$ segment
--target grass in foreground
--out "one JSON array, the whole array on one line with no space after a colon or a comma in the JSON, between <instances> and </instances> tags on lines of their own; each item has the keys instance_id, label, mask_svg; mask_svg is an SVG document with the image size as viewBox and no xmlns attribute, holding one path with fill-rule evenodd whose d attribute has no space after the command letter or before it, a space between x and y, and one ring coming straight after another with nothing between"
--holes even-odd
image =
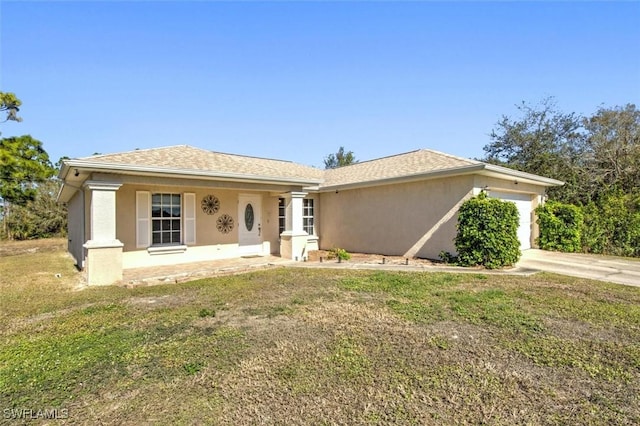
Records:
<instances>
[{"instance_id":1,"label":"grass in foreground","mask_svg":"<svg viewBox=\"0 0 640 426\"><path fill-rule=\"evenodd\" d=\"M0 257L2 301L0 343L0 407L7 422L5 409L66 409L70 422L83 424L196 423L251 424L419 424L446 423L535 424L640 424L640 289L544 274L529 278L470 275L279 269L243 275L129 290L115 287L72 290L78 277L61 249L39 251Z\"/></svg>"}]
</instances>

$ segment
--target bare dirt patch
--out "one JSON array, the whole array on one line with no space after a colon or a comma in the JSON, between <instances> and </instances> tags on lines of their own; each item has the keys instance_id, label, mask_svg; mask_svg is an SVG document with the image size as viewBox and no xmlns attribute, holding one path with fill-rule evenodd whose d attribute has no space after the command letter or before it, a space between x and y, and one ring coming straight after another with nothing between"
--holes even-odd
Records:
<instances>
[{"instance_id":1,"label":"bare dirt patch","mask_svg":"<svg viewBox=\"0 0 640 426\"><path fill-rule=\"evenodd\" d=\"M132 297L127 300L128 303L135 306L144 308L153 309L172 307L181 306L194 300L194 297L190 296L169 294L164 295L141 297Z\"/></svg>"},{"instance_id":2,"label":"bare dirt patch","mask_svg":"<svg viewBox=\"0 0 640 426\"><path fill-rule=\"evenodd\" d=\"M20 241L4 241L0 242L0 257L7 256L12 256L24 254L33 254L43 252L51 252L63 250L66 248L67 240L62 238L53 238L49 239L44 239Z\"/></svg>"}]
</instances>

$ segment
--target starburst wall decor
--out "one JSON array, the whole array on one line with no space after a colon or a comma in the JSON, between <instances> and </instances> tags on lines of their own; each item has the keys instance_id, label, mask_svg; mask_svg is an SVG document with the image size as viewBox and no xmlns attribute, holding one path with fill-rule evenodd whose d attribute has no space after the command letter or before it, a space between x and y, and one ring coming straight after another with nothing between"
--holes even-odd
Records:
<instances>
[{"instance_id":1,"label":"starburst wall decor","mask_svg":"<svg viewBox=\"0 0 640 426\"><path fill-rule=\"evenodd\" d=\"M202 199L201 206L202 210L209 215L213 215L219 210L220 206L220 202L216 196L212 195L207 195Z\"/></svg>"},{"instance_id":2,"label":"starburst wall decor","mask_svg":"<svg viewBox=\"0 0 640 426\"><path fill-rule=\"evenodd\" d=\"M230 215L226 214L222 214L217 220L217 226L216 224L218 231L219 231L224 234L227 234L233 230L234 226L234 221L233 219Z\"/></svg>"}]
</instances>

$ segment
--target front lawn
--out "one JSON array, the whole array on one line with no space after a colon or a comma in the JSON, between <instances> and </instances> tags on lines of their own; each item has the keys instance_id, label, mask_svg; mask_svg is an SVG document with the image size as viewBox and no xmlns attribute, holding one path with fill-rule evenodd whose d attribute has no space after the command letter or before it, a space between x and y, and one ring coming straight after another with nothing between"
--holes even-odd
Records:
<instances>
[{"instance_id":1,"label":"front lawn","mask_svg":"<svg viewBox=\"0 0 640 426\"><path fill-rule=\"evenodd\" d=\"M552 275L526 277L279 268L260 272L167 285L129 289L114 287L73 290L79 279L60 243L52 249L0 250L2 306L0 312L0 408L3 422L31 422L24 417L54 412L73 424L450 424L454 423L525 424L640 424L640 289Z\"/></svg>"}]
</instances>

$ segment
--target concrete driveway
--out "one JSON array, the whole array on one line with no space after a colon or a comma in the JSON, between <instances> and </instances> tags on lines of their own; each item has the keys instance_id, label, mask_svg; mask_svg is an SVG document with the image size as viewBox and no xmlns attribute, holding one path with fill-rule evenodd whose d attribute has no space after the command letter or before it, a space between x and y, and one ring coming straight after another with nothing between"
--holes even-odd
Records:
<instances>
[{"instance_id":1,"label":"concrete driveway","mask_svg":"<svg viewBox=\"0 0 640 426\"><path fill-rule=\"evenodd\" d=\"M516 265L519 268L550 272L571 276L610 282L640 287L640 260L615 257L585 254L551 252L536 249L524 250L520 262Z\"/></svg>"}]
</instances>

